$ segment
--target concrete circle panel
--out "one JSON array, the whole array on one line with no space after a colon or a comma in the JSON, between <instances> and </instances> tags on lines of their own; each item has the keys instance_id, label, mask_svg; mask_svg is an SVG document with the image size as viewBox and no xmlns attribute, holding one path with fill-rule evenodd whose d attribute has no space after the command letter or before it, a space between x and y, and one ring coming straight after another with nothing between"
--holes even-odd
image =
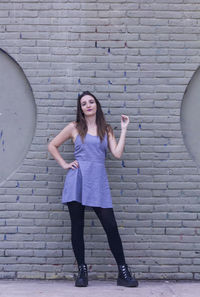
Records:
<instances>
[{"instance_id":1,"label":"concrete circle panel","mask_svg":"<svg viewBox=\"0 0 200 297\"><path fill-rule=\"evenodd\" d=\"M181 126L184 142L191 156L198 166L200 166L200 137L199 133L200 127L200 66L195 72L192 77L185 91L181 107Z\"/></svg>"},{"instance_id":2,"label":"concrete circle panel","mask_svg":"<svg viewBox=\"0 0 200 297\"><path fill-rule=\"evenodd\" d=\"M22 69L13 58L10 57L7 53L0 49L0 117L0 162L1 166L0 175L0 184L6 180L20 165L24 159L29 149L35 132L36 122L36 106L32 90L28 81Z\"/></svg>"}]
</instances>

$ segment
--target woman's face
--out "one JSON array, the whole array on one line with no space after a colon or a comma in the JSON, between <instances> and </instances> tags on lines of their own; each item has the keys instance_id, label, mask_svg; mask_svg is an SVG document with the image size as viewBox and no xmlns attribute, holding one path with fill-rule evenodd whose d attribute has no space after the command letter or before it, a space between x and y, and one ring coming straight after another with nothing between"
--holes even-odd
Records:
<instances>
[{"instance_id":1,"label":"woman's face","mask_svg":"<svg viewBox=\"0 0 200 297\"><path fill-rule=\"evenodd\" d=\"M97 105L94 98L93 97L89 95L86 95L82 97L80 101L81 107L82 110L85 116L92 116L96 114L97 109Z\"/></svg>"}]
</instances>

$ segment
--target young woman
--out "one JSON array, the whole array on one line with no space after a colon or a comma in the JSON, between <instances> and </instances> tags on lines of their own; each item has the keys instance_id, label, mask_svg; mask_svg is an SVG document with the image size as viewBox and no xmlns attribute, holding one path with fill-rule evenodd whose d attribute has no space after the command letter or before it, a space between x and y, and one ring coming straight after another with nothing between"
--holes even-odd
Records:
<instances>
[{"instance_id":1,"label":"young woman","mask_svg":"<svg viewBox=\"0 0 200 297\"><path fill-rule=\"evenodd\" d=\"M71 222L71 237L73 250L78 264L78 275L74 286L85 287L88 285L88 278L87 265L85 264L84 243L83 233L84 225L84 210L86 205L92 207L99 219L106 233L111 251L117 263L119 272L117 281L117 285L131 287L137 287L138 283L136 279L132 277L125 260L122 244L112 206L112 200L105 167L105 158L108 146L114 157L120 158L124 149L126 133L129 122L128 116L124 115L121 116L121 134L118 143L117 143L111 126L106 123L100 104L94 95L87 91L81 94L78 98L77 105L77 114L76 121L70 123L49 143L48 148L49 151L62 168L69 169L66 178L62 196L62 203L67 204L69 211ZM68 139L72 139L75 147L75 160L68 164L61 156L57 148Z\"/></svg>"}]
</instances>

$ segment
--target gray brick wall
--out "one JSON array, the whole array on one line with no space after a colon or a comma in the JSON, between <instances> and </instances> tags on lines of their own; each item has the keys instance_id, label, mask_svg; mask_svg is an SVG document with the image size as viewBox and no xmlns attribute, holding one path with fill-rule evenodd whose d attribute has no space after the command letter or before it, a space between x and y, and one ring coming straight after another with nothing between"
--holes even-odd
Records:
<instances>
[{"instance_id":1,"label":"gray brick wall","mask_svg":"<svg viewBox=\"0 0 200 297\"><path fill-rule=\"evenodd\" d=\"M200 2L193 0L78 0L74 1L58 0L18 0L12 1L0 0L0 47L15 59L23 69L32 87L37 107L37 125L34 138L28 154L19 168L0 188L0 208L1 212L0 229L0 278L39 278L44 279L67 278L72 279L76 267L70 241L70 222L67 208L61 204L61 195L65 173L47 152L47 142L75 117L77 94L85 90L93 91L101 102L107 119L112 125L118 138L120 131L120 113L129 114L131 121L128 132L125 151L122 160L115 160L109 154L106 164L113 196L114 208L128 263L139 279L200 279L199 239L200 181L199 170L184 146L180 125L180 108L185 89L200 61L199 48L199 33ZM87 210L85 224L86 256L92 278L112 278L116 276L117 268L111 255L105 235L94 213ZM73 148L70 142L59 149L67 161L73 159Z\"/></svg>"}]
</instances>

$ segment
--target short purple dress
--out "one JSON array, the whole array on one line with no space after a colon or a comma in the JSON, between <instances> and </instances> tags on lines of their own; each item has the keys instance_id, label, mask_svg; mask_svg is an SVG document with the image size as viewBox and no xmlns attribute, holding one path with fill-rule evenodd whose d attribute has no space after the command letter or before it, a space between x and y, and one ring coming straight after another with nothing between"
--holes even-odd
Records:
<instances>
[{"instance_id":1,"label":"short purple dress","mask_svg":"<svg viewBox=\"0 0 200 297\"><path fill-rule=\"evenodd\" d=\"M88 206L106 208L112 208L112 199L108 181L107 174L105 166L105 159L107 151L108 145L107 138L106 134L102 142L101 141L99 136L94 136L87 133L83 143L82 142L80 135L77 135L75 142L75 150L74 155L80 166L76 169L69 169L66 177L62 195L62 203L65 204L71 201L75 201L79 202L83 205Z\"/></svg>"}]
</instances>

